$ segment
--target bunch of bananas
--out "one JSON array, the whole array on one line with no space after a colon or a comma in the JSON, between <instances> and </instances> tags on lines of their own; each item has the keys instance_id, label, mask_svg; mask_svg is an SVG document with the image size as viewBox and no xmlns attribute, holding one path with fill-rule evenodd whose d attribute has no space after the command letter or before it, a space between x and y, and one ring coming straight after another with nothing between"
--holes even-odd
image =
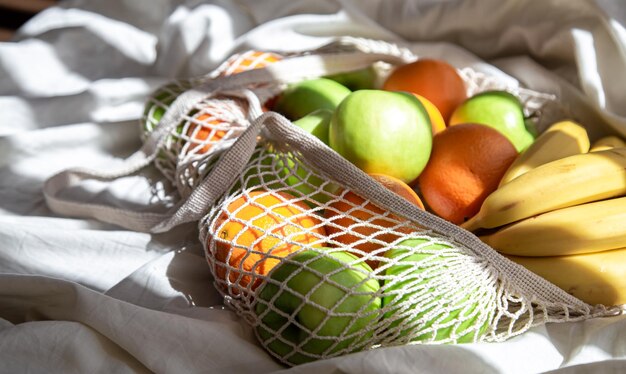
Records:
<instances>
[{"instance_id":1,"label":"bunch of bananas","mask_svg":"<svg viewBox=\"0 0 626 374\"><path fill-rule=\"evenodd\" d=\"M478 214L461 226L479 235L480 239L514 261L524 266L577 297L591 304L617 305L626 303L626 143L617 137L611 136L600 139L591 146L587 133L583 127L571 121L564 121L552 125L513 163L503 178L499 188L486 198Z\"/></svg>"}]
</instances>

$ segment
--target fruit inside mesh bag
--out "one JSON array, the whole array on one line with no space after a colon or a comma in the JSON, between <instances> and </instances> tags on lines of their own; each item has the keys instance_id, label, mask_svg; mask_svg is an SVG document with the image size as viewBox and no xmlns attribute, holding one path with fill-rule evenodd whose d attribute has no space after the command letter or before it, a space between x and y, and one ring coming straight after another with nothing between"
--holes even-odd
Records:
<instances>
[{"instance_id":1,"label":"fruit inside mesh bag","mask_svg":"<svg viewBox=\"0 0 626 374\"><path fill-rule=\"evenodd\" d=\"M271 52L251 50L242 53L233 55L221 66L216 70L220 72L220 76L227 76L254 69L261 68L278 61L282 60L284 57L279 54Z\"/></svg>"},{"instance_id":2,"label":"fruit inside mesh bag","mask_svg":"<svg viewBox=\"0 0 626 374\"><path fill-rule=\"evenodd\" d=\"M256 327L256 332L263 345L282 362L293 365L371 348L381 344L392 345L413 342L466 342L479 340L486 334L494 308L495 292L481 262L475 262L458 247L433 241L426 231L374 204L349 189L337 188L324 203L312 198L325 187L309 185L308 193L291 194L295 186L286 182L294 175L273 172L284 156L289 158L291 164L297 165L302 180L324 179L307 166L298 153L267 144L258 148L237 182L225 199L210 226L209 257L218 284L235 305ZM372 175L381 185L423 209L422 203L409 186L397 179L382 175ZM405 241L407 236L417 236L413 243ZM341 202L347 209L339 210Z\"/></svg>"},{"instance_id":3,"label":"fruit inside mesh bag","mask_svg":"<svg viewBox=\"0 0 626 374\"><path fill-rule=\"evenodd\" d=\"M280 359L290 364L299 364L325 357L348 353L361 349L368 345L374 331L373 327L380 314L381 298L377 293L379 289L379 282L372 275L372 269L354 255L348 252L321 248L327 253L310 250L302 251L281 262L279 266L272 271L271 278L258 293L255 312L258 316L259 322L256 331L263 344Z\"/></svg>"},{"instance_id":4,"label":"fruit inside mesh bag","mask_svg":"<svg viewBox=\"0 0 626 374\"><path fill-rule=\"evenodd\" d=\"M322 247L298 252L283 259L269 274L256 293L256 332L263 345L282 362L295 365L323 358L333 357L382 345L386 346L411 343L465 343L482 340L490 328L496 309L497 294L491 276L480 262L473 261L472 257L452 245L424 236L420 238L406 239L394 245L385 254L385 259L379 261L378 269L374 270L361 258L350 251L339 248Z\"/></svg>"},{"instance_id":5,"label":"fruit inside mesh bag","mask_svg":"<svg viewBox=\"0 0 626 374\"><path fill-rule=\"evenodd\" d=\"M305 245L311 247L321 246L325 231L320 218L310 212L309 207L287 192L258 189L234 196L224 205L212 226L213 235L208 244L213 269L217 284L236 296L245 291L253 291L260 284L261 276L267 275L272 268L281 262L282 258L301 249Z\"/></svg>"}]
</instances>

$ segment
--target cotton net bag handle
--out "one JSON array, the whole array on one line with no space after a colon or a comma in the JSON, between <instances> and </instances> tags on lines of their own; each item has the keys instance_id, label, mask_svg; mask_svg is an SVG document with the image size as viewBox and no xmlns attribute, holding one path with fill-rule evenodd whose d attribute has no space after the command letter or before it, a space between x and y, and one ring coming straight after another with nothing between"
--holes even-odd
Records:
<instances>
[{"instance_id":1,"label":"cotton net bag handle","mask_svg":"<svg viewBox=\"0 0 626 374\"><path fill-rule=\"evenodd\" d=\"M365 68L376 62L383 61L393 65L406 63L416 58L410 51L385 42L358 40L338 41L334 48L341 47L350 51L322 53L289 58L258 69L247 71L234 75L216 78L182 93L170 106L159 123L140 149L129 157L119 167L98 170L83 168L71 168L54 175L44 183L43 192L48 208L60 215L95 219L136 231L157 233L168 231L178 225L199 220L223 192L227 189L230 182L243 168L252 153L252 149L241 151L247 143L243 142L226 154L222 158L189 196L165 213L140 212L107 205L72 200L62 195L63 190L76 186L85 180L112 181L139 171L153 162L164 145L169 133L174 130L183 115L201 100L221 94L238 97L249 102L251 108L245 120L248 124L256 119L261 113L258 97L265 93L262 87L295 82L305 79ZM232 91L253 85L260 88L254 93L247 90Z\"/></svg>"}]
</instances>

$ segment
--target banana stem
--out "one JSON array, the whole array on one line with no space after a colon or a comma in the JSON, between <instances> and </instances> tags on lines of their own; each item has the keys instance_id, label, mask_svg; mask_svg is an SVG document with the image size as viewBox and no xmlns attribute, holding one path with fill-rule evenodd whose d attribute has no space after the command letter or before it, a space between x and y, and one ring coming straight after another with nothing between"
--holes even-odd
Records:
<instances>
[{"instance_id":1,"label":"banana stem","mask_svg":"<svg viewBox=\"0 0 626 374\"><path fill-rule=\"evenodd\" d=\"M481 222L479 217L480 213L478 213L471 218L467 221L461 224L460 227L461 227L471 232L473 232L481 228L482 228Z\"/></svg>"}]
</instances>

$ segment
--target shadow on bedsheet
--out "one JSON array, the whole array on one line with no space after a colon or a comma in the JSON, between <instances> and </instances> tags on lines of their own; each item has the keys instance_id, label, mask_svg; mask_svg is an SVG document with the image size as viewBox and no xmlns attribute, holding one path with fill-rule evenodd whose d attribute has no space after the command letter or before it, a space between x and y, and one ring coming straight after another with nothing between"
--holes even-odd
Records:
<instances>
[{"instance_id":1,"label":"shadow on bedsheet","mask_svg":"<svg viewBox=\"0 0 626 374\"><path fill-rule=\"evenodd\" d=\"M91 128L86 129L84 124L66 125L64 130L67 135L63 137L59 136L56 129L52 137L44 131L31 131L26 129L15 134L0 137L0 215L3 210L17 215L30 216L55 216L46 205L42 190L45 180L60 170L78 166L97 168L107 167L107 163L113 157L121 161L141 146L137 121L122 121L118 122L102 123L95 124L97 132ZM145 170L146 183L156 187L157 172ZM149 201L153 202L156 195L163 192L152 189ZM99 163L94 165L89 165L89 161ZM97 153L92 150L97 147Z\"/></svg>"},{"instance_id":2,"label":"shadow on bedsheet","mask_svg":"<svg viewBox=\"0 0 626 374\"><path fill-rule=\"evenodd\" d=\"M604 352L607 357L620 357L624 355L624 336L626 336L626 319L622 316L616 316L614 317L604 317L579 323L575 322L569 323L559 323L549 324L545 326L545 334L555 349L559 352L563 359L562 365L569 365L576 360L581 351L590 351ZM595 371L580 370L580 371L572 370L572 372L591 373ZM608 372L623 373L626 371L609 371Z\"/></svg>"},{"instance_id":3,"label":"shadow on bedsheet","mask_svg":"<svg viewBox=\"0 0 626 374\"><path fill-rule=\"evenodd\" d=\"M137 175L113 182L106 186L98 186L99 190L95 192L84 188L80 185L61 192L60 196L76 201L95 202L111 206L139 211L164 212L171 207L178 198L176 193L166 188L166 184L161 180L153 179L155 171L147 170ZM47 205L42 191L44 180L15 172L11 167L0 168L0 214L4 211L17 215L62 218L74 218L60 216L51 211ZM120 227L87 219L86 224L98 229L115 229ZM135 194L127 199L122 195L138 187L140 183L145 184L145 192Z\"/></svg>"},{"instance_id":4,"label":"shadow on bedsheet","mask_svg":"<svg viewBox=\"0 0 626 374\"><path fill-rule=\"evenodd\" d=\"M92 30L85 27L76 26L47 30L35 36L43 42L50 44L50 51L55 54L46 57L63 66L63 70L82 77L89 81L104 79L149 76L153 61L139 61L139 57L125 54L121 46L114 43L120 44L119 40L107 40ZM3 91L18 88L14 81L10 81L13 87L7 85Z\"/></svg>"},{"instance_id":5,"label":"shadow on bedsheet","mask_svg":"<svg viewBox=\"0 0 626 374\"><path fill-rule=\"evenodd\" d=\"M6 211L17 215L30 216L42 216L49 217L54 215L47 206L43 195L41 191L42 189L43 181L30 177L14 173L10 168L0 168L0 211Z\"/></svg>"},{"instance_id":6,"label":"shadow on bedsheet","mask_svg":"<svg viewBox=\"0 0 626 374\"><path fill-rule=\"evenodd\" d=\"M167 268L166 273L170 286L184 296L186 303L188 307L193 307L214 308L221 309L222 303L222 298L213 285L213 277L211 273L198 237L197 229L185 238L184 244L174 251L174 254Z\"/></svg>"},{"instance_id":7,"label":"shadow on bedsheet","mask_svg":"<svg viewBox=\"0 0 626 374\"><path fill-rule=\"evenodd\" d=\"M194 223L189 223L178 227L166 233L150 235L150 239L145 245L145 251L151 252L155 255L152 260L145 263L109 289L105 293L110 296L146 308L186 315L193 313L193 308L216 308L221 309L222 300L212 284L213 280L203 254L197 238L197 230Z\"/></svg>"}]
</instances>

